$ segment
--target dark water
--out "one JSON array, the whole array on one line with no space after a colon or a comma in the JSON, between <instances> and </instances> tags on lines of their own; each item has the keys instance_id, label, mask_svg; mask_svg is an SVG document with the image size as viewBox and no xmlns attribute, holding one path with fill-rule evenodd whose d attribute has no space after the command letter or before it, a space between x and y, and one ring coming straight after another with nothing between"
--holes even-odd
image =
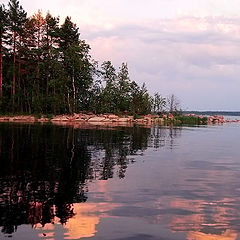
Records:
<instances>
[{"instance_id":1,"label":"dark water","mask_svg":"<svg viewBox=\"0 0 240 240\"><path fill-rule=\"evenodd\" d=\"M138 127L132 128L121 127L113 129L75 129L71 127L65 127L46 125L0 124L0 239L22 239L26 240L43 239L67 239L162 240L236 240L240 238L240 124L232 124L221 126L172 128L168 127L142 128Z\"/></svg>"}]
</instances>

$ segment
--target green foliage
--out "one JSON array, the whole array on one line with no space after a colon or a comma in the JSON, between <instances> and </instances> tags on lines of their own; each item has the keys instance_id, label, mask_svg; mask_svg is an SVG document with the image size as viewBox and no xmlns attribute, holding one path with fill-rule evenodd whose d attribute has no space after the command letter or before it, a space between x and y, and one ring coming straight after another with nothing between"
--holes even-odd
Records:
<instances>
[{"instance_id":1,"label":"green foliage","mask_svg":"<svg viewBox=\"0 0 240 240\"><path fill-rule=\"evenodd\" d=\"M26 21L27 14L20 4L19 5L19 1L15 0L10 0L8 4L9 9L8 12L9 23L8 21L9 30L12 31L9 33L14 33L19 35L23 33L23 28L24 24Z\"/></svg>"},{"instance_id":2,"label":"green foliage","mask_svg":"<svg viewBox=\"0 0 240 240\"><path fill-rule=\"evenodd\" d=\"M152 99L152 112L158 114L159 114L163 113L166 107L166 98L162 97L159 93L155 93Z\"/></svg>"},{"instance_id":3,"label":"green foliage","mask_svg":"<svg viewBox=\"0 0 240 240\"><path fill-rule=\"evenodd\" d=\"M41 118L41 114L39 113L35 113L33 114L36 119L40 119Z\"/></svg>"},{"instance_id":4,"label":"green foliage","mask_svg":"<svg viewBox=\"0 0 240 240\"><path fill-rule=\"evenodd\" d=\"M49 119L52 119L53 118L53 114L46 114L45 117Z\"/></svg>"},{"instance_id":5,"label":"green foliage","mask_svg":"<svg viewBox=\"0 0 240 240\"><path fill-rule=\"evenodd\" d=\"M151 107L150 96L147 91L145 84L141 87L138 86L136 82L130 80L129 74L128 67L126 63L122 63L121 67L120 67L118 73L110 61L102 63L102 70L101 74L102 74L105 85L102 90L100 96L99 96L101 104L100 112L124 113L133 114L146 114L151 112Z\"/></svg>"},{"instance_id":6,"label":"green foliage","mask_svg":"<svg viewBox=\"0 0 240 240\"><path fill-rule=\"evenodd\" d=\"M8 17L7 10L6 10L4 5L2 4L0 4L0 37L1 45L0 43L1 50L1 54L2 52L7 50L8 49L4 48L3 43L7 43L6 42L8 38L7 33Z\"/></svg>"},{"instance_id":7,"label":"green foliage","mask_svg":"<svg viewBox=\"0 0 240 240\"><path fill-rule=\"evenodd\" d=\"M174 121L180 124L195 125L202 125L207 124L207 117L203 117L201 118L197 116L193 116L179 115L180 116L175 116L175 117Z\"/></svg>"}]
</instances>

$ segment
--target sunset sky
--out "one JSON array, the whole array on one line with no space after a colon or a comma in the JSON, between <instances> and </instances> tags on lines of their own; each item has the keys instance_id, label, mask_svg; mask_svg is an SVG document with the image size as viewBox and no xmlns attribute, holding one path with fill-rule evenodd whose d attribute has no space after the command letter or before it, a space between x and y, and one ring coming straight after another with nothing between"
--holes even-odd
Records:
<instances>
[{"instance_id":1,"label":"sunset sky","mask_svg":"<svg viewBox=\"0 0 240 240\"><path fill-rule=\"evenodd\" d=\"M73 22L77 24L81 33L81 37L87 41L92 47L92 56L98 61L111 60L117 68L123 61L128 63L131 79L141 83L145 82L150 92L153 93L157 91L166 96L173 93L180 99L183 109L188 110L240 110L240 96L239 92L240 82L240 0L135 0L50 0L21 0L21 4L30 16L39 9L45 13L49 10L52 15L60 17L62 22L67 15L72 17ZM4 5L9 1L3 0Z\"/></svg>"}]
</instances>

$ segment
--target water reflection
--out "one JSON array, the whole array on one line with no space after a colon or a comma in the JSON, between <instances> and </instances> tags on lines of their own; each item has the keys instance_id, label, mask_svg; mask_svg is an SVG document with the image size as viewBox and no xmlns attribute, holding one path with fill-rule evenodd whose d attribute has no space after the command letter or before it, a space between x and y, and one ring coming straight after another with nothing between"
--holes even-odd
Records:
<instances>
[{"instance_id":1,"label":"water reflection","mask_svg":"<svg viewBox=\"0 0 240 240\"><path fill-rule=\"evenodd\" d=\"M73 127L60 127L48 125L25 125L1 124L0 147L0 156L1 160L0 179L1 183L0 188L0 209L1 213L0 224L3 233L7 234L11 234L17 231L18 226L25 224L30 224L34 227L42 226L51 229L52 224L58 222L64 225L68 228L68 237L73 239L80 236L93 236L95 231L95 226L99 221L99 217L93 216L88 216L89 212L100 207L97 205L87 204L79 206L73 203L87 202L88 181L97 180L105 180L113 178L114 174L120 178L124 178L128 165L134 161L131 156L143 153L150 145L156 148L163 147L165 144L174 145L174 138L181 134L181 129L141 128L137 127L133 128L120 127L116 129L76 129ZM73 227L74 225L78 225L77 229Z\"/></svg>"},{"instance_id":2,"label":"water reflection","mask_svg":"<svg viewBox=\"0 0 240 240\"><path fill-rule=\"evenodd\" d=\"M80 126L68 126L1 124L0 129L0 158L1 162L0 175L0 228L4 237L15 236L21 239L117 239L130 239L217 240L239 240L240 196L240 167L238 145L232 138L239 139L240 135L234 128L220 128L215 131L215 127L205 128L145 127L121 127L113 128L106 126Z\"/></svg>"}]
</instances>

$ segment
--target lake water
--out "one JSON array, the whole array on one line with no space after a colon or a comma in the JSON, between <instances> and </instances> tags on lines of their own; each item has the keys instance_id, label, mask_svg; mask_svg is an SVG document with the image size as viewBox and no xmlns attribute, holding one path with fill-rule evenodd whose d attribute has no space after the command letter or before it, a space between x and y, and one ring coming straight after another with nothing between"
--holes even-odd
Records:
<instances>
[{"instance_id":1,"label":"lake water","mask_svg":"<svg viewBox=\"0 0 240 240\"><path fill-rule=\"evenodd\" d=\"M21 239L25 240L46 239L50 240L66 239L163 240L236 240L240 238L240 123L211 126L193 127L155 127L149 128L137 127L133 128L121 127L115 128L87 127L79 129L51 125L9 124L0 124L0 239Z\"/></svg>"}]
</instances>

